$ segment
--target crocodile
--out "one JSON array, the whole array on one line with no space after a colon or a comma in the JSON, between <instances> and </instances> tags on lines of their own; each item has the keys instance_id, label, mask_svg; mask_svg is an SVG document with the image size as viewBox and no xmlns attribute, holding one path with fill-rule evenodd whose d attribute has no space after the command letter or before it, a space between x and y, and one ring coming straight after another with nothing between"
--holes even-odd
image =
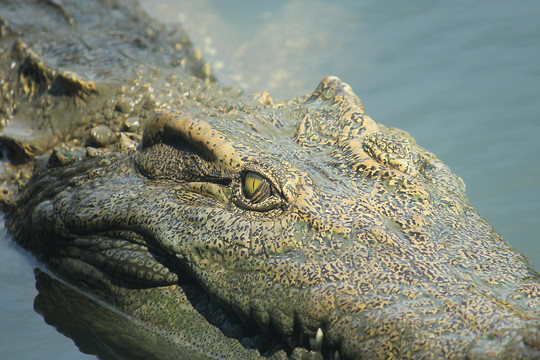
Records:
<instances>
[{"instance_id":1,"label":"crocodile","mask_svg":"<svg viewBox=\"0 0 540 360\"><path fill-rule=\"evenodd\" d=\"M11 20L2 19L2 36L15 45L3 54L16 60L6 76L14 88L7 109L15 123L22 104L30 104L35 135L23 137L7 130L1 139L15 160L1 196L7 227L15 240L47 267L37 272L39 291L52 291L51 300L42 300L43 306L74 306L69 299L77 299L77 310L90 327L107 333L105 340L148 358L323 359L402 358L433 359L540 358L540 278L524 256L515 250L478 214L467 199L464 182L442 162L403 131L373 121L350 86L333 76L323 79L311 94L275 104L268 94L244 95L233 89L221 89L187 42L133 49L129 45L117 58L130 69L113 78L95 73L84 54L91 46L82 46L76 75L61 68L54 70L49 59L65 49L62 36L55 40L55 52L32 44L31 30L20 36ZM183 75L159 62L150 71L128 54L132 51L165 53L180 48L193 65L182 67ZM99 2L45 2L69 33L78 27L89 36L78 8ZM128 14L135 28L144 22L156 40L164 31L138 12L117 5L114 16ZM75 119L54 132L46 130L53 107L56 115ZM132 127L134 114L145 126ZM73 121L84 115L84 123Z\"/></svg>"}]
</instances>

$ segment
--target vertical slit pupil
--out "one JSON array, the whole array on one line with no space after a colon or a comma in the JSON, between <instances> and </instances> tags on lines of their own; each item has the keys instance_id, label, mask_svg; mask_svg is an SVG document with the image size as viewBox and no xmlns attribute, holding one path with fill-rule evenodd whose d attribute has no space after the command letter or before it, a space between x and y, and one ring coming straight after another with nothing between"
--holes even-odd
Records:
<instances>
[{"instance_id":1,"label":"vertical slit pupil","mask_svg":"<svg viewBox=\"0 0 540 360\"><path fill-rule=\"evenodd\" d=\"M263 177L253 172L247 172L244 177L243 186L244 194L250 201L254 203L258 203L268 198L271 194L271 190L269 182Z\"/></svg>"}]
</instances>

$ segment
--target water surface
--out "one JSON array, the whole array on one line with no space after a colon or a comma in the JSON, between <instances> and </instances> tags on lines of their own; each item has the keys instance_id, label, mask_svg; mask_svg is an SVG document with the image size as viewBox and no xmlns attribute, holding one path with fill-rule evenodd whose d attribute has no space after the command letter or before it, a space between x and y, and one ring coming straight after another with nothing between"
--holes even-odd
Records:
<instances>
[{"instance_id":1,"label":"water surface","mask_svg":"<svg viewBox=\"0 0 540 360\"><path fill-rule=\"evenodd\" d=\"M420 144L436 154L466 181L469 199L484 218L508 241L528 257L535 268L540 269L540 115L540 3L536 1L443 2L423 1L391 2L370 0L331 2L301 0L262 2L242 0L165 0L156 5L155 1L143 0L143 7L153 16L164 22L182 22L195 43L210 61L221 83L240 87L248 92L269 91L276 100L311 92L324 76L332 74L349 83L363 101L367 111L376 121L407 130ZM87 359L96 357L81 353L71 341L46 324L32 309L35 295L33 269L37 264L33 258L9 241L5 231L0 231L0 359Z\"/></svg>"}]
</instances>

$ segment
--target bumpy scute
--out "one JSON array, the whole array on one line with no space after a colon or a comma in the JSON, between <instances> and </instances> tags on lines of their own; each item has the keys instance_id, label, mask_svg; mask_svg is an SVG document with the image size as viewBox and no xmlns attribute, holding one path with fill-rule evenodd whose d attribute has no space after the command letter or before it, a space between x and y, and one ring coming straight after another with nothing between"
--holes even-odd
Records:
<instances>
[{"instance_id":1,"label":"bumpy scute","mask_svg":"<svg viewBox=\"0 0 540 360\"><path fill-rule=\"evenodd\" d=\"M149 121L138 150L84 160L38 174L18 200L18 208L33 212L33 222L28 231L17 234L21 243L39 253L43 248L33 234L50 233L45 260L61 275L75 265L64 258L68 255L87 267L113 278L113 288L126 282L158 286L172 284L185 272L229 310L248 323L253 322L264 332L277 333L288 346L312 348L331 358L337 351L342 358L385 358L390 355L402 358L440 358L481 357L486 354L531 356L538 353L536 342L540 306L538 280L525 258L516 252L475 212L466 199L461 179L404 133L378 125L365 114L361 104L348 85L333 77L324 79L310 98L290 105L270 105L247 107L233 117L210 112L194 115L183 111L161 110ZM99 250L99 258L89 244L114 244L119 250ZM271 133L294 129L280 141L261 130L267 127ZM280 122L269 122L266 114L279 108ZM12 215L10 219L13 228L20 217ZM297 127L283 125L297 120ZM66 246L79 250L66 252Z\"/></svg>"}]
</instances>

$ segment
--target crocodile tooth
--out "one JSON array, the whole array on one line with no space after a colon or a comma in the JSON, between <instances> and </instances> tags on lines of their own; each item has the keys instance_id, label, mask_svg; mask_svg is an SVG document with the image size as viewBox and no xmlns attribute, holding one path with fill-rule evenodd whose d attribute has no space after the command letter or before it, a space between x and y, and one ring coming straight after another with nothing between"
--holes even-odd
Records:
<instances>
[{"instance_id":1,"label":"crocodile tooth","mask_svg":"<svg viewBox=\"0 0 540 360\"><path fill-rule=\"evenodd\" d=\"M310 343L312 350L319 351L321 350L323 337L323 333L321 329L319 327L316 334L316 337L314 338L314 342L315 343L311 344ZM311 339L310 337L310 341L311 343Z\"/></svg>"},{"instance_id":2,"label":"crocodile tooth","mask_svg":"<svg viewBox=\"0 0 540 360\"><path fill-rule=\"evenodd\" d=\"M329 349L329 353L328 351L329 356L328 359L331 360L341 360L341 356L339 350L337 350Z\"/></svg>"},{"instance_id":3,"label":"crocodile tooth","mask_svg":"<svg viewBox=\"0 0 540 360\"><path fill-rule=\"evenodd\" d=\"M322 330L319 327L315 336L316 337L309 337L309 341L310 349L314 351L320 351L322 346L323 334Z\"/></svg>"}]
</instances>

